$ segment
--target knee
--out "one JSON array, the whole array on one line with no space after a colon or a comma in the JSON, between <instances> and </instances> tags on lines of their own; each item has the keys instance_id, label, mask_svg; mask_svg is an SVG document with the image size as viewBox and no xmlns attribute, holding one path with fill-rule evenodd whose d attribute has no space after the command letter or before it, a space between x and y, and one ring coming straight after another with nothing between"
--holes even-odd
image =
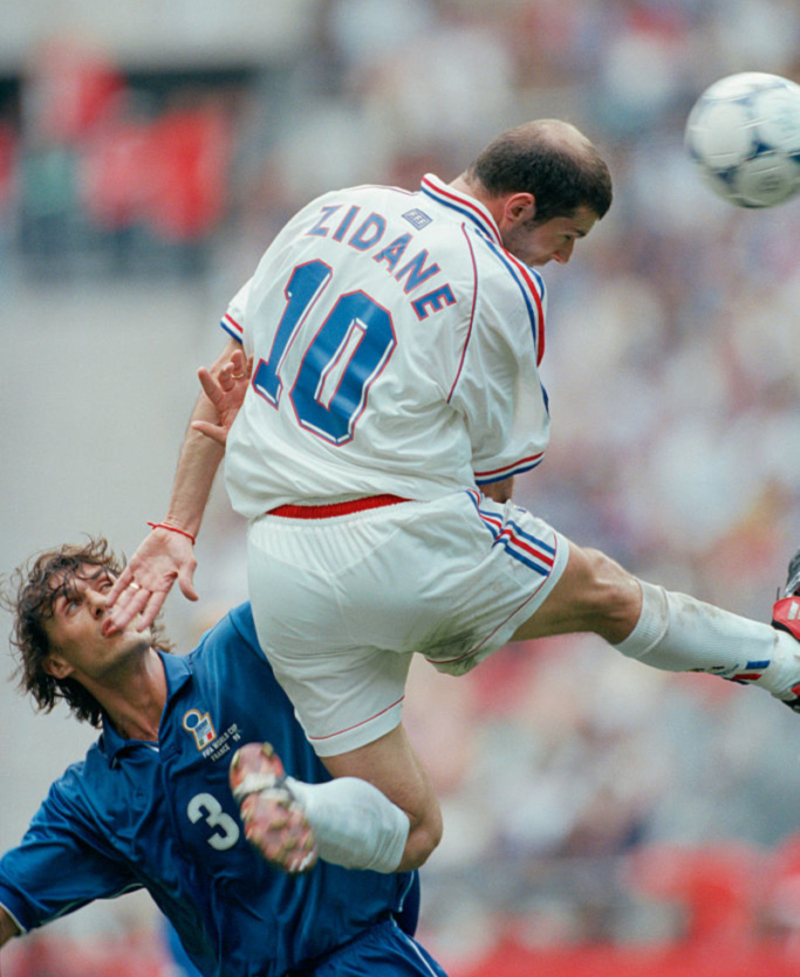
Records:
<instances>
[{"instance_id":1,"label":"knee","mask_svg":"<svg viewBox=\"0 0 800 977\"><path fill-rule=\"evenodd\" d=\"M442 815L437 803L432 810L426 813L425 817L416 824L412 823L406 843L402 859L398 871L411 871L419 868L425 863L441 841L443 830Z\"/></svg>"},{"instance_id":2,"label":"knee","mask_svg":"<svg viewBox=\"0 0 800 977\"><path fill-rule=\"evenodd\" d=\"M641 588L636 578L610 557L596 549L589 548L571 552L570 561L576 555L580 564L578 569L583 583L576 590L578 595L576 611L587 623L587 630L593 631L612 643L616 643L624 638L637 621L641 610Z\"/></svg>"}]
</instances>

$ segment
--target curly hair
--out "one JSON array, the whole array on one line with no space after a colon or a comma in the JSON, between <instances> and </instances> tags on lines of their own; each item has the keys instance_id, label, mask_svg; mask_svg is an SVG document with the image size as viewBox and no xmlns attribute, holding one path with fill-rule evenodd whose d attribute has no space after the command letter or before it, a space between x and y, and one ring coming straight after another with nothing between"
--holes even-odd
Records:
<instances>
[{"instance_id":1,"label":"curly hair","mask_svg":"<svg viewBox=\"0 0 800 977\"><path fill-rule=\"evenodd\" d=\"M70 591L74 579L87 579L85 567L95 567L108 572L113 577L118 576L126 564L115 555L106 539L89 537L84 546L67 544L39 553L17 569L3 584L0 600L13 617L10 642L17 666L11 678L18 678L18 688L24 694L30 693L41 711L50 712L60 698L64 700L78 720L88 722L97 728L101 728L103 711L99 702L76 680L70 677L57 679L45 670L44 664L52 649L45 623L53 617L56 600ZM157 621L151 628L153 648L167 653L173 646L164 636L163 626Z\"/></svg>"}]
</instances>

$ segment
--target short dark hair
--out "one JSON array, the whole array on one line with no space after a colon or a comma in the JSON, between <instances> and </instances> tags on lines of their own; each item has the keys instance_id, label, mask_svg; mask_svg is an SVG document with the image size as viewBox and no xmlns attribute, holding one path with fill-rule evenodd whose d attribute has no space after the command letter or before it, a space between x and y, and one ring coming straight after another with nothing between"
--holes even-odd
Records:
<instances>
[{"instance_id":1,"label":"short dark hair","mask_svg":"<svg viewBox=\"0 0 800 977\"><path fill-rule=\"evenodd\" d=\"M472 182L477 180L492 197L518 192L528 192L536 197L535 223L540 224L556 217L571 217L579 206L585 206L601 219L608 210L612 200L612 183L608 167L593 144L574 127L558 120L537 120L502 133L485 148L467 170L467 178Z\"/></svg>"},{"instance_id":2,"label":"short dark hair","mask_svg":"<svg viewBox=\"0 0 800 977\"><path fill-rule=\"evenodd\" d=\"M52 649L45 625L52 618L56 600L69 590L73 579L85 579L84 567L96 567L116 578L125 566L125 560L117 558L106 539L89 537L84 546L68 544L40 553L15 570L3 584L0 601L14 615L10 644L18 665L13 675L18 678L19 691L31 694L40 710L50 712L60 698L65 700L77 719L88 722L99 729L102 724L102 707L80 682L70 677L58 679L47 672L43 666ZM151 626L152 647L168 653L172 646L166 639L160 621Z\"/></svg>"}]
</instances>

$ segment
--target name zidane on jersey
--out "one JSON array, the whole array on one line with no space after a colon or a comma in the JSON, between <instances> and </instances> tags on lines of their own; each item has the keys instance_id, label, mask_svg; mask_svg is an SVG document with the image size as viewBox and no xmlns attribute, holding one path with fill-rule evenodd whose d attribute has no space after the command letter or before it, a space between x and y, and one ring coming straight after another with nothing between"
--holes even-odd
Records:
<instances>
[{"instance_id":1,"label":"name zidane on jersey","mask_svg":"<svg viewBox=\"0 0 800 977\"><path fill-rule=\"evenodd\" d=\"M322 207L320 215L313 227L306 232L307 236L317 236L343 243L361 252L367 252L379 244L386 230L386 219L374 212L364 219L345 242L344 238L354 223L360 207L352 205L336 224L335 218L342 205L327 205ZM395 271L415 237L410 233L405 233L396 238L372 256L375 263L385 262L387 271L399 282L406 278L403 290L408 295L441 270L434 261L426 267L428 252L424 247ZM411 305L417 317L421 321L456 301L449 284L444 284L412 301ZM419 231L432 220L420 209L413 209L402 216Z\"/></svg>"},{"instance_id":2,"label":"name zidane on jersey","mask_svg":"<svg viewBox=\"0 0 800 977\"><path fill-rule=\"evenodd\" d=\"M202 753L203 757L215 761L221 758L231 750L230 740L237 744L241 739L241 735L238 724L234 723L223 733L218 737L210 717L208 713L202 713L197 709L191 709L183 716L182 727L193 735L197 749Z\"/></svg>"}]
</instances>

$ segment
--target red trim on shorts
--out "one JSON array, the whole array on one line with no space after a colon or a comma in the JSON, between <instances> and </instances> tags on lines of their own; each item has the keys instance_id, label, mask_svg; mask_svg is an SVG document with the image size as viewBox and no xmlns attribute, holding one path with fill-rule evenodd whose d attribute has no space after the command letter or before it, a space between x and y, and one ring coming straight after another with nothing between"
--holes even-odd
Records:
<instances>
[{"instance_id":1,"label":"red trim on shorts","mask_svg":"<svg viewBox=\"0 0 800 977\"><path fill-rule=\"evenodd\" d=\"M307 505L285 504L267 512L266 515L300 519L312 519L329 518L410 501L410 500L389 494L383 494L330 504L318 505Z\"/></svg>"},{"instance_id":2,"label":"red trim on shorts","mask_svg":"<svg viewBox=\"0 0 800 977\"><path fill-rule=\"evenodd\" d=\"M396 701L372 716L351 726L333 733L322 736L311 736L307 734L307 739L314 742L326 740L349 732L362 726L382 716L397 706L404 701L404 694Z\"/></svg>"}]
</instances>

